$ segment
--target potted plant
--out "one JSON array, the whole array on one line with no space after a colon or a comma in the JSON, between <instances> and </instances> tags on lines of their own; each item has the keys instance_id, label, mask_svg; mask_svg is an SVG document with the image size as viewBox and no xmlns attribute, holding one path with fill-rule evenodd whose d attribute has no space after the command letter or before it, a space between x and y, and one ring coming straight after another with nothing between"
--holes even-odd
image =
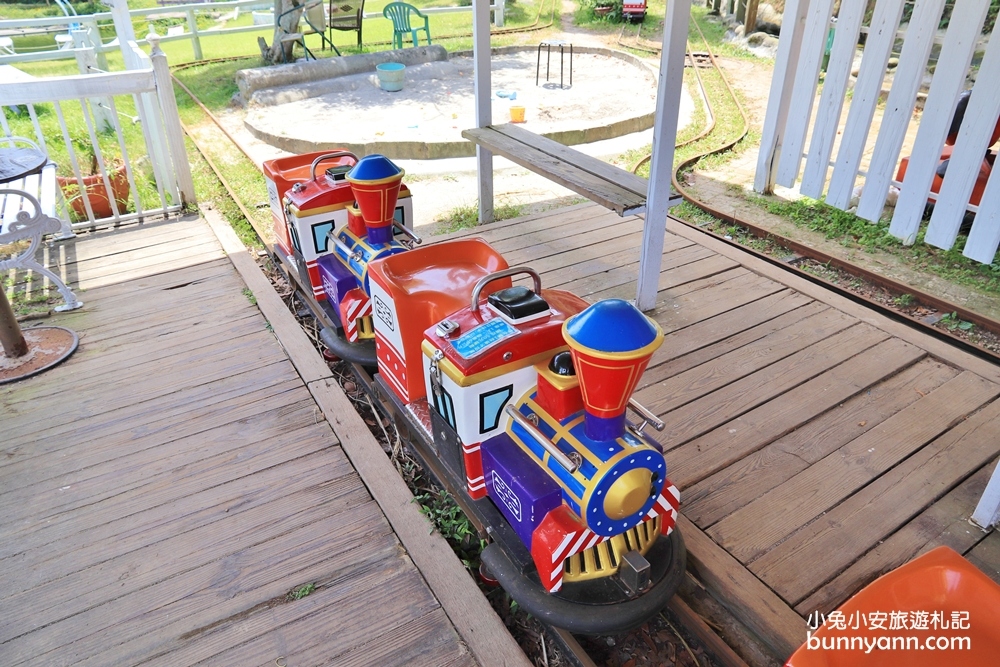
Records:
<instances>
[{"instance_id":1,"label":"potted plant","mask_svg":"<svg viewBox=\"0 0 1000 667\"><path fill-rule=\"evenodd\" d=\"M129 202L130 188L125 163L119 156L104 157L104 163L111 188L110 197L100 170L96 151L89 141L84 142L75 142L87 158L86 162L90 171L82 174L83 190L75 176L58 176L57 181L71 210L78 219L87 219L87 211L84 198L88 199L95 219L112 217L114 212L109 198L113 196L119 213L124 213Z\"/></svg>"},{"instance_id":2,"label":"potted plant","mask_svg":"<svg viewBox=\"0 0 1000 667\"><path fill-rule=\"evenodd\" d=\"M606 0L598 0L594 7L594 14L599 17L603 17L611 14L614 9L614 3Z\"/></svg>"}]
</instances>

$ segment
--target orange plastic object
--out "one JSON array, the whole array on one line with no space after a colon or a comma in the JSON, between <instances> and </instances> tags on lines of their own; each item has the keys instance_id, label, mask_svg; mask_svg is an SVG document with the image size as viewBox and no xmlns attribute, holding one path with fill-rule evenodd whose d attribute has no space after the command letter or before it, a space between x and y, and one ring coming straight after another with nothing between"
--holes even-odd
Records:
<instances>
[{"instance_id":1,"label":"orange plastic object","mask_svg":"<svg viewBox=\"0 0 1000 667\"><path fill-rule=\"evenodd\" d=\"M379 370L388 384L406 404L426 396L420 347L424 331L453 313L469 306L474 285L488 274L508 268L506 260L481 238L449 241L415 249L372 262L369 266L376 334L376 348ZM512 286L509 277L489 284L493 291Z\"/></svg>"},{"instance_id":2,"label":"orange plastic object","mask_svg":"<svg viewBox=\"0 0 1000 667\"><path fill-rule=\"evenodd\" d=\"M941 546L883 576L859 592L826 618L826 623L808 639L788 660L785 667L942 667L954 665L965 667L996 667L1000 662L1000 624L996 621L1000 608L1000 586L949 547ZM872 629L872 613L885 613L884 628L892 626L891 613L906 613L905 629ZM923 613L927 614L927 629L911 627ZM846 628L833 627L831 616L839 612ZM863 642L872 643L873 649L858 645ZM935 622L934 614L940 614L943 621ZM856 647L849 647L853 639ZM957 618L959 627L953 627Z\"/></svg>"},{"instance_id":3,"label":"orange plastic object","mask_svg":"<svg viewBox=\"0 0 1000 667\"><path fill-rule=\"evenodd\" d=\"M990 162L985 158L981 163L977 180L970 195L969 203L975 206L979 206L983 194L992 169ZM902 158L896 174L895 181L903 182L907 171L910 157ZM933 178L931 189L932 192L939 194L944 181L941 176L935 174ZM947 144L943 149L942 153L940 157L940 162L950 159L953 150L953 146Z\"/></svg>"},{"instance_id":4,"label":"orange plastic object","mask_svg":"<svg viewBox=\"0 0 1000 667\"><path fill-rule=\"evenodd\" d=\"M282 200L289 189L296 183L311 180L311 167L313 160L325 154L344 150L343 148L295 155L265 161L262 166L268 188L275 238L287 256L292 254L292 246L283 210ZM349 166L357 162L356 157L342 156L323 161L317 168L318 174L323 174L325 169L334 166Z\"/></svg>"}]
</instances>

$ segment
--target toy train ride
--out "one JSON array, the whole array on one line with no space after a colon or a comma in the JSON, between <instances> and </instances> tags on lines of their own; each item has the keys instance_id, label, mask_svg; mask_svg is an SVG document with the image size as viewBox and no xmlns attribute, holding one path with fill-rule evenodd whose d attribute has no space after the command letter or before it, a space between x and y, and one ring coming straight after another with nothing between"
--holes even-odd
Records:
<instances>
[{"instance_id":1,"label":"toy train ride","mask_svg":"<svg viewBox=\"0 0 1000 667\"><path fill-rule=\"evenodd\" d=\"M447 487L490 543L481 555L484 566L523 608L546 623L585 634L608 634L634 628L663 609L683 578L686 556L676 522L680 493L669 481L662 447L643 430L664 425L630 397L663 336L657 324L624 300L606 300L591 305L568 291L541 288L539 274L527 267L509 267L503 256L480 238L461 238L423 247L412 231L412 202L400 168L379 154L360 159L344 150L283 158L265 163L277 241L272 250L323 325L321 339L333 353L349 362L429 470ZM533 288L513 284L512 276L530 276ZM629 408L640 417L637 424L626 417ZM333 164L320 175L316 170L324 162Z\"/></svg>"}]
</instances>

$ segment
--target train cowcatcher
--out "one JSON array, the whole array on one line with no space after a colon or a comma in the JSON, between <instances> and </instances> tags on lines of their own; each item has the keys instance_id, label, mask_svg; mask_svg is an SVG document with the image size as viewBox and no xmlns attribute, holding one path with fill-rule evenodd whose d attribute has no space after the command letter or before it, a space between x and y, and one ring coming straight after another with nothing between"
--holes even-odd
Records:
<instances>
[{"instance_id":1,"label":"train cowcatcher","mask_svg":"<svg viewBox=\"0 0 1000 667\"><path fill-rule=\"evenodd\" d=\"M430 473L449 490L488 543L481 556L483 564L520 606L547 624L586 634L609 634L633 629L661 610L676 591L685 571L686 551L676 524L680 492L669 482L663 447L646 432L664 425L631 396L663 335L657 324L625 300L611 299L590 304L568 291L542 288L540 275L529 267L510 267L504 257L481 238L459 238L424 246L412 230L412 205L403 170L381 154L360 158L344 150L285 157L264 163L276 231L272 254L322 325L321 340L336 355L345 360ZM324 161L333 165L318 174Z\"/></svg>"}]
</instances>

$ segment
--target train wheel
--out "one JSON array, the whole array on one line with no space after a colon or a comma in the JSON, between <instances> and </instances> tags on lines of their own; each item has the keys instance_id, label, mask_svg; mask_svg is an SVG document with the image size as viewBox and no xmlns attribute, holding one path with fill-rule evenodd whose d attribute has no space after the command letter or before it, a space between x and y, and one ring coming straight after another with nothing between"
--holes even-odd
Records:
<instances>
[{"instance_id":1,"label":"train wheel","mask_svg":"<svg viewBox=\"0 0 1000 667\"><path fill-rule=\"evenodd\" d=\"M655 566L661 575L648 590L635 598L629 599L623 592L620 601L592 603L579 599L570 600L560 594L550 595L543 589L536 576L528 577L519 571L497 543L492 543L482 552L482 561L503 587L520 606L543 622L579 634L595 635L616 634L634 629L662 610L680 586L686 569L686 549L678 528L674 529L668 537L658 540Z\"/></svg>"}]
</instances>

